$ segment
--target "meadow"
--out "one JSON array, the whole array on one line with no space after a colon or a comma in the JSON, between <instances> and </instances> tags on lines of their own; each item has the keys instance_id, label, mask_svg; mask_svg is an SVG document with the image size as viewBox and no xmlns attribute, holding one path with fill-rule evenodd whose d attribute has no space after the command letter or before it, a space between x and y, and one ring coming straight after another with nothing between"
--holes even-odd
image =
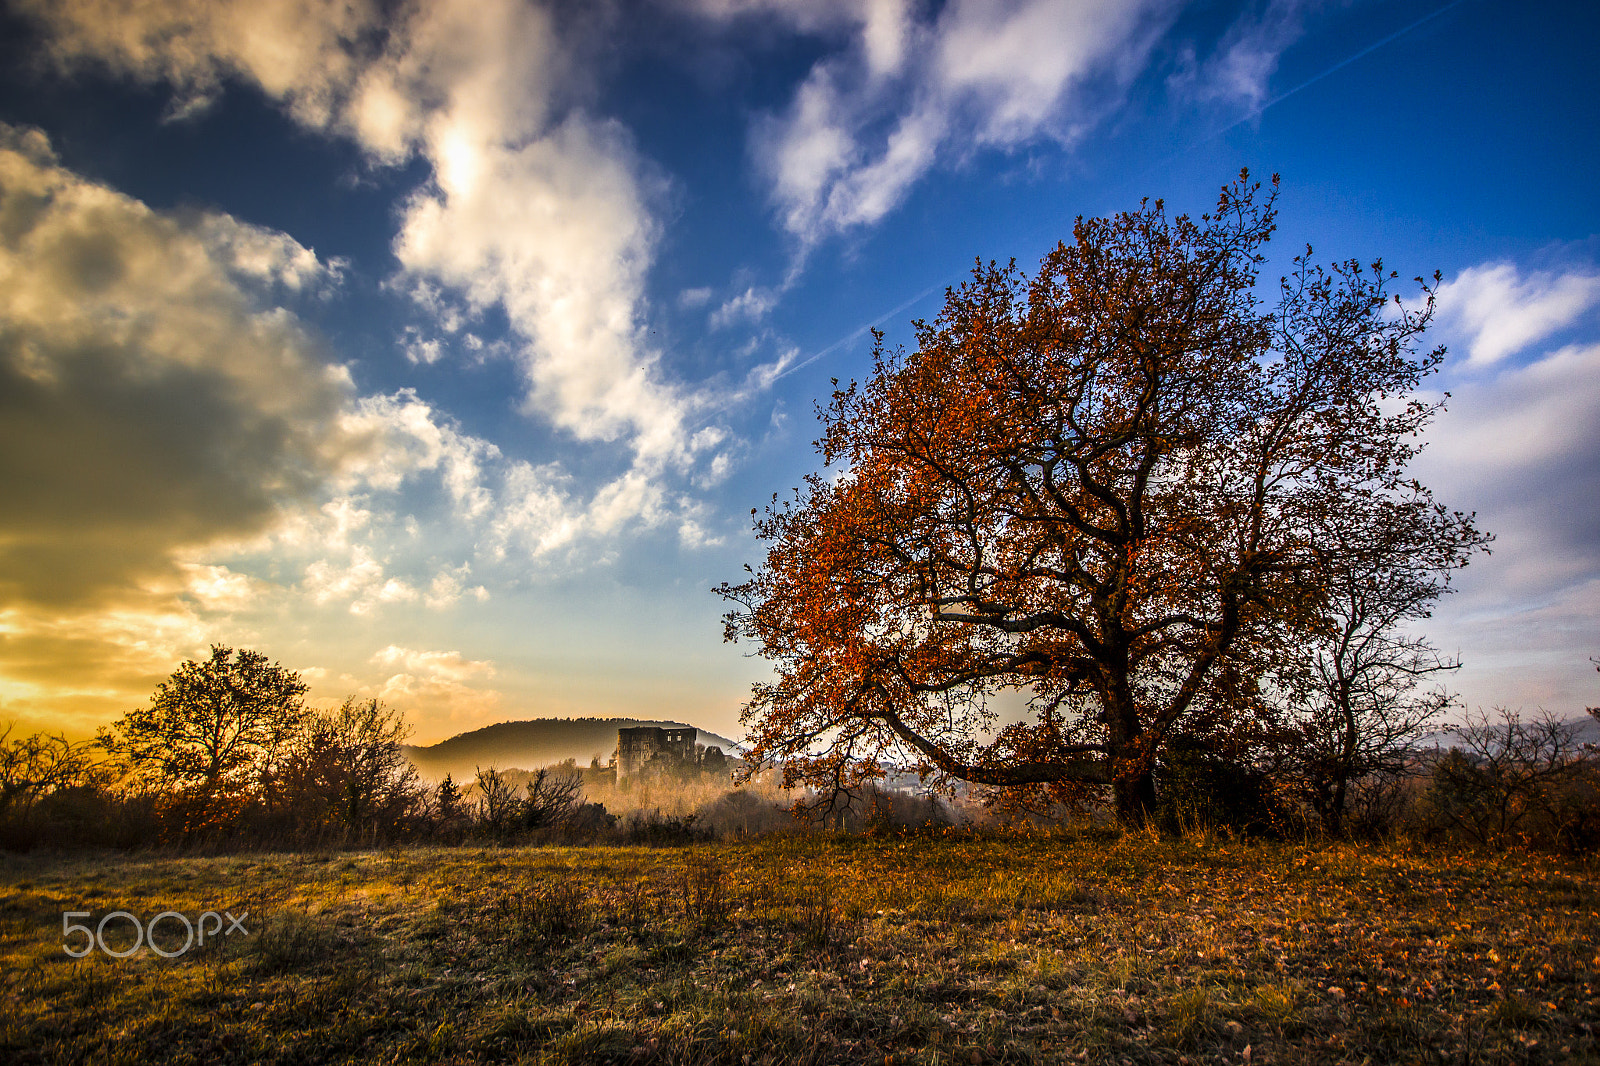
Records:
<instances>
[{"instance_id":1,"label":"meadow","mask_svg":"<svg viewBox=\"0 0 1600 1066\"><path fill-rule=\"evenodd\" d=\"M1002 834L940 830L859 836L776 835L674 848L610 847L408 848L365 852L206 855L0 855L0 1059L8 1063L590 1062L759 1064L800 1063L1600 1063L1600 900L1594 863L1515 853L1487 857L1417 846L1240 842L1200 832L1180 841L1135 833ZM65 954L62 912L125 910L139 917L228 909L248 928L166 959L144 948L125 959ZM119 918L103 931L112 951L132 945L133 927ZM156 938L171 953L182 943L182 926L169 918Z\"/></svg>"}]
</instances>

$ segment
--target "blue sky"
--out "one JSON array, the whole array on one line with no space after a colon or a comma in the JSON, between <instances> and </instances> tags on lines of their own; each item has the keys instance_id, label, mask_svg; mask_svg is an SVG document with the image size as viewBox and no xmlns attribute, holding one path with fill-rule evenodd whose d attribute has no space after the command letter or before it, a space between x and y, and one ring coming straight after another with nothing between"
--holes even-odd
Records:
<instances>
[{"instance_id":1,"label":"blue sky","mask_svg":"<svg viewBox=\"0 0 1600 1066\"><path fill-rule=\"evenodd\" d=\"M1424 630L1467 665L1453 681L1466 703L1574 713L1600 699L1589 657L1600 648L1600 223L1594 194L1600 107L1592 49L1600 18L1589 4L1382 2L703 0L577 4L487 0L425 2L11 0L0 18L0 479L13 503L0 518L0 717L82 735L142 700L178 662L217 642L254 647L305 673L318 700L375 695L405 709L425 742L507 718L583 714L676 717L727 734L762 663L720 640L721 603L708 591L760 557L748 513L816 467L814 402L869 365L869 324L904 342L977 256L1033 264L1073 223L1162 196L1175 211L1203 212L1241 167L1284 178L1271 278L1309 241L1321 259L1380 256L1403 275L1444 274L1436 336L1451 352L1432 388L1452 396L1416 469L1441 498L1499 536Z\"/></svg>"}]
</instances>

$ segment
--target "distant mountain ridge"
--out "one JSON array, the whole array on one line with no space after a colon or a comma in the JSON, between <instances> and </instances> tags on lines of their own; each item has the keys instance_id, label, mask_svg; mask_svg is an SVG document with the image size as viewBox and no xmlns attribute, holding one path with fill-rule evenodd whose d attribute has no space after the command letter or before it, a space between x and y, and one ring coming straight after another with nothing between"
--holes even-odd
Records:
<instances>
[{"instance_id":1,"label":"distant mountain ridge","mask_svg":"<svg viewBox=\"0 0 1600 1066\"><path fill-rule=\"evenodd\" d=\"M1555 719L1561 724L1573 728L1576 740L1580 743L1600 744L1600 718L1587 714L1573 714ZM1421 734L1416 741L1418 747L1436 746L1448 748L1459 744L1454 732L1462 723L1452 722ZM1520 716L1525 725L1539 718L1537 713L1527 713ZM1497 715L1490 719L1490 726L1503 725Z\"/></svg>"},{"instance_id":2,"label":"distant mountain ridge","mask_svg":"<svg viewBox=\"0 0 1600 1066\"><path fill-rule=\"evenodd\" d=\"M572 758L585 767L597 755L604 764L616 750L618 729L640 727L695 728L697 744L719 747L729 754L743 747L730 739L682 722L625 718L578 718L574 719L539 719L498 723L458 735L430 746L405 746L404 753L424 775L438 780L447 773L458 779L471 779L477 768L536 769Z\"/></svg>"}]
</instances>

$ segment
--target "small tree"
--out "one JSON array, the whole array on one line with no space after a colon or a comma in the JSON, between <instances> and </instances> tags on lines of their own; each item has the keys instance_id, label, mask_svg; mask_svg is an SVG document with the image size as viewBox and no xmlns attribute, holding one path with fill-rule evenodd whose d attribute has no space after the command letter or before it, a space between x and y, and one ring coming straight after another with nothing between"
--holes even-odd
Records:
<instances>
[{"instance_id":1,"label":"small tree","mask_svg":"<svg viewBox=\"0 0 1600 1066\"><path fill-rule=\"evenodd\" d=\"M207 661L186 660L155 692L148 706L131 711L111 727L100 731L98 742L107 750L126 759L137 774L154 787L198 806L195 814L207 820L250 797L305 718L303 697L308 688L298 675L255 651L213 645Z\"/></svg>"},{"instance_id":2,"label":"small tree","mask_svg":"<svg viewBox=\"0 0 1600 1066\"><path fill-rule=\"evenodd\" d=\"M463 804L460 790L448 772L436 788L434 800L436 816L441 824L448 824L459 818L463 812Z\"/></svg>"},{"instance_id":3,"label":"small tree","mask_svg":"<svg viewBox=\"0 0 1600 1066\"><path fill-rule=\"evenodd\" d=\"M303 828L321 825L337 826L350 833L390 833L421 801L422 787L416 772L402 750L409 731L401 713L375 699L359 700L351 696L333 711L308 714L289 752L272 775L272 800Z\"/></svg>"},{"instance_id":4,"label":"small tree","mask_svg":"<svg viewBox=\"0 0 1600 1066\"><path fill-rule=\"evenodd\" d=\"M1470 516L1445 510L1416 488L1408 485L1399 494L1350 501L1367 512L1353 519L1348 512L1329 515L1317 533L1320 580L1327 593L1324 620L1280 678L1294 705L1302 710L1288 761L1308 804L1329 834L1342 835L1353 787L1381 788L1407 774L1416 758L1415 740L1452 704L1453 696L1441 685L1427 683L1460 668L1459 660L1442 656L1428 641L1405 628L1430 616L1433 605L1448 592L1450 575L1493 538L1477 530Z\"/></svg>"},{"instance_id":5,"label":"small tree","mask_svg":"<svg viewBox=\"0 0 1600 1066\"><path fill-rule=\"evenodd\" d=\"M563 824L570 818L582 799L582 778L572 765L537 770L527 783L520 813L523 825L530 829L546 828Z\"/></svg>"}]
</instances>

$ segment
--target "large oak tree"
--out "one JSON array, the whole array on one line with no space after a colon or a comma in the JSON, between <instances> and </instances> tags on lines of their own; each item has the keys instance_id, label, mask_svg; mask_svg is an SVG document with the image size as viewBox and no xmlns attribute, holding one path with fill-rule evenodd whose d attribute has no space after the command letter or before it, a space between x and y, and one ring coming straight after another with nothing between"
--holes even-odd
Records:
<instances>
[{"instance_id":1,"label":"large oak tree","mask_svg":"<svg viewBox=\"0 0 1600 1066\"><path fill-rule=\"evenodd\" d=\"M1334 635L1330 597L1348 562L1328 527L1355 524L1346 540L1400 556L1426 545L1452 566L1477 542L1469 517L1444 511L1406 472L1420 431L1438 408L1416 390L1443 355L1417 346L1433 312L1432 291L1420 278L1420 303L1403 306L1380 264L1313 265L1308 248L1269 305L1256 291L1263 248L1273 230L1276 178L1266 191L1242 174L1207 216L1169 218L1160 200L1111 218L1081 220L1029 278L1013 265L980 264L932 323L917 322L915 352L877 350L870 381L835 389L818 446L826 469L755 523L770 550L748 581L718 590L737 605L725 619L728 639L751 639L776 666L774 681L757 685L744 713L757 762L783 762L788 781L845 793L908 756L927 774L1012 790L1109 783L1124 821L1141 822L1154 805L1156 760L1175 735L1222 735L1246 717L1270 714L1304 673L1305 649ZM1028 715L996 733L995 697L1012 691L1027 701ZM1388 521L1392 508L1405 508L1415 522Z\"/></svg>"}]
</instances>

